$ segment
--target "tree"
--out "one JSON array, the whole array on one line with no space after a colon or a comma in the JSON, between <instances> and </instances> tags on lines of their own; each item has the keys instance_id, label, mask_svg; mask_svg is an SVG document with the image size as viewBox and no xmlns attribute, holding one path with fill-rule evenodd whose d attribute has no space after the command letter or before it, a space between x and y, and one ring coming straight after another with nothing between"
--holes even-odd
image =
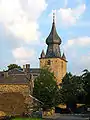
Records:
<instances>
[{"instance_id":1,"label":"tree","mask_svg":"<svg viewBox=\"0 0 90 120\"><path fill-rule=\"evenodd\" d=\"M13 70L11 69L17 68L21 69L21 67L16 64L11 64L7 66L8 68L8 70Z\"/></svg>"},{"instance_id":2,"label":"tree","mask_svg":"<svg viewBox=\"0 0 90 120\"><path fill-rule=\"evenodd\" d=\"M90 105L90 72L86 69L82 72L84 72L82 76L84 83L84 88L87 94L85 97L85 103Z\"/></svg>"},{"instance_id":3,"label":"tree","mask_svg":"<svg viewBox=\"0 0 90 120\"><path fill-rule=\"evenodd\" d=\"M74 88L76 86L73 84L72 77L73 77L71 73L67 73L64 78L63 78L61 87L60 91L62 96L60 96L64 99L62 100L64 104L65 103L68 104L69 103L77 101L76 100L76 93L74 92L76 92Z\"/></svg>"},{"instance_id":4,"label":"tree","mask_svg":"<svg viewBox=\"0 0 90 120\"><path fill-rule=\"evenodd\" d=\"M84 85L82 81L82 77L80 76L75 76L74 74L74 77L71 73L67 73L65 77L63 78L60 90L62 102L66 104L67 104L67 106L70 104L74 105L73 104L75 105L78 101L79 103L78 97L85 94L84 88L83 87Z\"/></svg>"},{"instance_id":5,"label":"tree","mask_svg":"<svg viewBox=\"0 0 90 120\"><path fill-rule=\"evenodd\" d=\"M57 98L57 99L59 98L55 95L57 95L58 91L58 87L55 80L54 75L55 74L51 73L48 69L41 69L40 71L40 75L35 79L34 84L34 88L33 93L34 97L35 97L42 102L43 102L43 106L41 106L45 109L48 109L52 107L53 107L59 103L57 102L58 100L56 100L56 96Z\"/></svg>"}]
</instances>

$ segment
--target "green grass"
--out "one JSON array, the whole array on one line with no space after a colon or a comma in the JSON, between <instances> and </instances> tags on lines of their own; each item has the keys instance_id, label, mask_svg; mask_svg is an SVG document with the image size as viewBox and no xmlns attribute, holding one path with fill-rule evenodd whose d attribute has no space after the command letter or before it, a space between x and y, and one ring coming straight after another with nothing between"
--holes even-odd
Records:
<instances>
[{"instance_id":1,"label":"green grass","mask_svg":"<svg viewBox=\"0 0 90 120\"><path fill-rule=\"evenodd\" d=\"M11 120L43 120L40 118L41 119L38 118L15 118Z\"/></svg>"}]
</instances>

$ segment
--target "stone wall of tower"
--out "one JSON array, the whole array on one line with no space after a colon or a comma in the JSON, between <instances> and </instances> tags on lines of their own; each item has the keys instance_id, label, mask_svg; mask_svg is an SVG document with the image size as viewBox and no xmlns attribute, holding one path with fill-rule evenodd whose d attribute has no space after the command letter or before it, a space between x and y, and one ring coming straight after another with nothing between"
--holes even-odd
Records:
<instances>
[{"instance_id":1,"label":"stone wall of tower","mask_svg":"<svg viewBox=\"0 0 90 120\"><path fill-rule=\"evenodd\" d=\"M64 60L60 58L42 58L44 59L40 59L40 68L42 68L46 67L50 68L51 72L54 72L54 74L56 78L57 84L58 84L62 82L62 78L65 76L67 68L67 62ZM51 64L48 64L49 63Z\"/></svg>"}]
</instances>

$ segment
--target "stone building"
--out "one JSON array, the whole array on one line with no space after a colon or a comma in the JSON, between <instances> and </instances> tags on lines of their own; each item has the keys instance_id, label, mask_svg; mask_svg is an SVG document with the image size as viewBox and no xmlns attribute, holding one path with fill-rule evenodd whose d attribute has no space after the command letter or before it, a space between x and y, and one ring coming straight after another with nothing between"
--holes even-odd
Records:
<instances>
[{"instance_id":1,"label":"stone building","mask_svg":"<svg viewBox=\"0 0 90 120\"><path fill-rule=\"evenodd\" d=\"M61 54L60 47L61 41L62 43L61 39L57 33L55 25L55 19L53 15L53 20L51 32L50 33L46 40L47 48L46 54L45 54L43 49L41 55L39 59L40 59L40 68L47 67L52 71L50 72L54 72L54 73L57 83L58 84L62 82L62 78L65 76L67 69L67 62L64 52L62 56Z\"/></svg>"},{"instance_id":2,"label":"stone building","mask_svg":"<svg viewBox=\"0 0 90 120\"><path fill-rule=\"evenodd\" d=\"M11 70L3 72L2 70L0 73L0 112L4 112L7 115L19 115L23 113L24 112L26 112L26 105L30 105L30 107L33 103L33 100L31 95L32 95L34 85L34 81L33 81L36 76L37 76L37 72L36 74L35 69L30 69L30 65L28 64L26 64L23 69L24 70L22 70L15 68Z\"/></svg>"}]
</instances>

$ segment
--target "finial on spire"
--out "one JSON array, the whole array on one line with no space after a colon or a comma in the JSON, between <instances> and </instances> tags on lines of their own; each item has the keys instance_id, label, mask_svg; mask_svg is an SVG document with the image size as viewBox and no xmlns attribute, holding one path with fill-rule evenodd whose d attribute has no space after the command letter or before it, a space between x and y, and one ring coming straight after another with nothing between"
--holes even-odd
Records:
<instances>
[{"instance_id":1,"label":"finial on spire","mask_svg":"<svg viewBox=\"0 0 90 120\"><path fill-rule=\"evenodd\" d=\"M53 23L55 23L55 12L53 10Z\"/></svg>"}]
</instances>

